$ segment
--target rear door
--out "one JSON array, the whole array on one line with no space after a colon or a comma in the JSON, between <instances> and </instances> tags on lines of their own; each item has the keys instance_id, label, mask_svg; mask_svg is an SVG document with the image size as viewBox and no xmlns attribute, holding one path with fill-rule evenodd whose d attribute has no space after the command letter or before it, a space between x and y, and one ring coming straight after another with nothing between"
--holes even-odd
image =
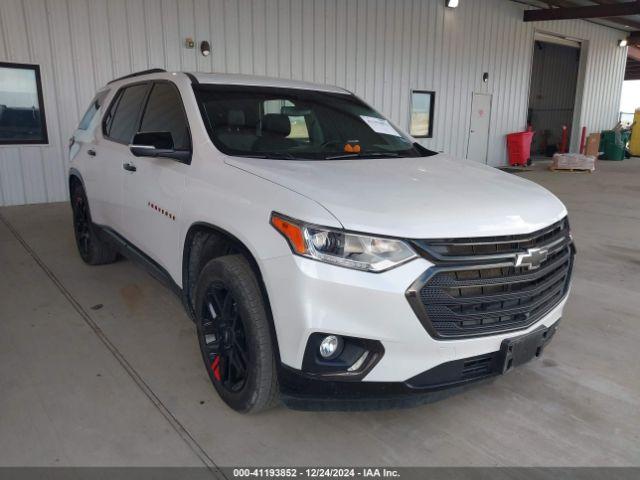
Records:
<instances>
[{"instance_id":1,"label":"rear door","mask_svg":"<svg viewBox=\"0 0 640 480\"><path fill-rule=\"evenodd\" d=\"M100 119L104 103L110 91L106 90L97 93L91 102L81 120L70 141L70 159L76 163L81 170L85 191L90 201L90 207L94 222L101 217L101 207L98 203L96 192L97 187L101 174L101 170L100 166L96 160L96 147L100 130Z\"/></svg>"},{"instance_id":2,"label":"rear door","mask_svg":"<svg viewBox=\"0 0 640 480\"><path fill-rule=\"evenodd\" d=\"M150 87L148 82L127 85L119 90L110 105L108 110L103 119L101 132L96 135L96 140L89 153L89 179L87 183L87 193L91 209L92 219L95 223L109 227L121 234L123 233L122 213L123 205L123 183L125 175L124 167L132 156L128 147L139 124L141 110Z\"/></svg>"},{"instance_id":3,"label":"rear door","mask_svg":"<svg viewBox=\"0 0 640 480\"><path fill-rule=\"evenodd\" d=\"M156 157L135 157L131 154L129 161L135 166L135 171L126 171L124 179L124 205L123 212L124 234L129 240L166 270L173 271L176 267L170 263L179 257L179 219L187 172L190 166L175 159ZM176 86L168 81L156 81L152 87L140 123L139 132L145 133L156 132L170 132L177 150L191 150L191 140L187 119L180 94Z\"/></svg>"}]
</instances>

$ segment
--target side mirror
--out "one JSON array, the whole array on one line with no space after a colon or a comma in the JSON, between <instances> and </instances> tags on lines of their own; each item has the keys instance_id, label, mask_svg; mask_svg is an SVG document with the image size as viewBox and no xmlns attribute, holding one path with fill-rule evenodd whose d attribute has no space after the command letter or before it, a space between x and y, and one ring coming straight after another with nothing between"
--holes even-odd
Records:
<instances>
[{"instance_id":1,"label":"side mirror","mask_svg":"<svg viewBox=\"0 0 640 480\"><path fill-rule=\"evenodd\" d=\"M182 162L188 162L191 156L191 151L187 150L176 150L174 147L174 142L170 132L139 132L134 137L132 143L129 148L133 155L140 157L157 157L172 158Z\"/></svg>"}]
</instances>

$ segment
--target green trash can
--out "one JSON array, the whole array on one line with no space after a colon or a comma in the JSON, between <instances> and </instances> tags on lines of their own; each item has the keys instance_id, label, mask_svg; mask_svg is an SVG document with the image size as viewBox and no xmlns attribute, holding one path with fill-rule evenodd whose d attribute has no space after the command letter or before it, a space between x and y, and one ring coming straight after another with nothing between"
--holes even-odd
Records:
<instances>
[{"instance_id":1,"label":"green trash can","mask_svg":"<svg viewBox=\"0 0 640 480\"><path fill-rule=\"evenodd\" d=\"M626 131L621 131L607 130L601 132L601 139L599 149L603 153L599 158L603 160L611 160L620 161L625 158L625 149L629 139L630 132Z\"/></svg>"}]
</instances>

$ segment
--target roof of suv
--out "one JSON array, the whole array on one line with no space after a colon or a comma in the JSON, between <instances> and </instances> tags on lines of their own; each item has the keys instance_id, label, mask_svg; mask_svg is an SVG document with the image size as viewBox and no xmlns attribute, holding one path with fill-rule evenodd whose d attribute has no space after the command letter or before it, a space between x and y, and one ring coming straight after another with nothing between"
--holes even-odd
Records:
<instances>
[{"instance_id":1,"label":"roof of suv","mask_svg":"<svg viewBox=\"0 0 640 480\"><path fill-rule=\"evenodd\" d=\"M341 87L294 80L242 74L230 74L190 72L197 80L200 84L248 85L246 86L258 86L288 88L296 89L313 90L347 94L351 93Z\"/></svg>"},{"instance_id":2,"label":"roof of suv","mask_svg":"<svg viewBox=\"0 0 640 480\"><path fill-rule=\"evenodd\" d=\"M295 80L243 74L230 74L214 73L192 72L177 72L167 71L163 69L151 69L132 73L112 80L107 85L117 84L119 85L146 80L151 80L158 78L166 79L179 73L183 73L196 81L200 84L223 85L254 86L273 87L319 91L343 94L352 94L348 90L335 86Z\"/></svg>"}]
</instances>

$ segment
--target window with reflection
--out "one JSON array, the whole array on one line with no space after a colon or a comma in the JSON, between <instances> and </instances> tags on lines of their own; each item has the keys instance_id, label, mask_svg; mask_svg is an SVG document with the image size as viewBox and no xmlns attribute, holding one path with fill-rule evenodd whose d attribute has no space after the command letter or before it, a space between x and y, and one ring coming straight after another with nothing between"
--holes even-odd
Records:
<instances>
[{"instance_id":1,"label":"window with reflection","mask_svg":"<svg viewBox=\"0 0 640 480\"><path fill-rule=\"evenodd\" d=\"M47 144L48 140L43 104L40 70L38 65L7 63L0 62L0 144Z\"/></svg>"},{"instance_id":2,"label":"window with reflection","mask_svg":"<svg viewBox=\"0 0 640 480\"><path fill-rule=\"evenodd\" d=\"M412 91L411 95L410 124L410 135L417 138L431 138L433 133L433 118L435 93L431 91Z\"/></svg>"}]
</instances>

